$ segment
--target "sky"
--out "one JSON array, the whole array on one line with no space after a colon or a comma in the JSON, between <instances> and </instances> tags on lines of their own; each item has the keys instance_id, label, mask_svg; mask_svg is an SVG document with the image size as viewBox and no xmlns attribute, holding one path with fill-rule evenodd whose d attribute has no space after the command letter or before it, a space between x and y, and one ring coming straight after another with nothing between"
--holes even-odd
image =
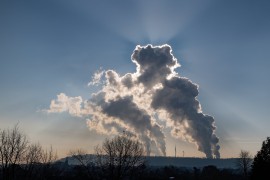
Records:
<instances>
[{"instance_id":1,"label":"sky","mask_svg":"<svg viewBox=\"0 0 270 180\"><path fill-rule=\"evenodd\" d=\"M91 100L92 94L102 90L102 85L93 85L89 84L96 72L105 72L112 70L122 76L128 73L136 73L136 64L132 62L131 57L137 45L145 46L149 44L156 46L166 44L170 45L173 55L181 66L173 70L181 77L186 77L198 86L199 93L197 97L203 113L211 116L215 119L214 123L217 128L215 134L219 138L220 154L221 158L236 157L242 149L249 151L253 156L260 149L262 142L269 134L270 78L270 45L270 2L265 0L258 1L244 0L235 1L207 0L203 1L149 0L124 1L86 0L48 0L6 1L2 0L0 6L0 129L12 128L17 122L32 142L38 142L45 147L51 146L57 150L59 157L65 157L71 149L80 148L93 152L93 148L111 135L101 134L90 128L88 121L91 117L79 116L66 112L55 112L49 111L52 100L56 100L58 95L62 93L69 97L80 97L84 100ZM196 157L205 157L204 153L198 151L195 144L180 138L173 137L168 128L164 128L167 156L173 156L175 145L177 149L177 156Z\"/></svg>"}]
</instances>

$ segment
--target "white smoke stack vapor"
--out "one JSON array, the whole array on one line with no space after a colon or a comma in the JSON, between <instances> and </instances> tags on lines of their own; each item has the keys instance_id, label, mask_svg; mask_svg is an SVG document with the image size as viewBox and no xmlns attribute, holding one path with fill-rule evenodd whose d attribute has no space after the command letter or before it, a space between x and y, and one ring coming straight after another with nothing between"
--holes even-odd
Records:
<instances>
[{"instance_id":1,"label":"white smoke stack vapor","mask_svg":"<svg viewBox=\"0 0 270 180\"><path fill-rule=\"evenodd\" d=\"M201 111L201 107L199 101L195 98L199 95L198 86L186 78L179 77L174 71L174 70L178 65L177 61L171 53L172 51L170 46L166 45L159 47L153 47L149 45L145 47L138 47L134 52L132 58L137 63L140 74L138 80L148 88L153 87L158 84L162 84L152 95L152 100L151 107L155 110L163 109L169 116L174 125L173 133L177 138L178 135L184 135L197 144L198 150L205 153L206 157L211 158L214 156L220 159L218 139L214 132L216 128L214 125L214 118L208 115L204 115Z\"/></svg>"},{"instance_id":2,"label":"white smoke stack vapor","mask_svg":"<svg viewBox=\"0 0 270 180\"><path fill-rule=\"evenodd\" d=\"M68 111L73 115L90 117L87 122L90 129L100 133L110 134L115 133L121 133L123 129L138 138L145 144L146 149L148 156L150 153L150 147L155 147L162 155L166 155L165 136L163 132L163 127L159 125L156 119L157 114L161 119L164 114L168 117L163 119L167 125L172 128L171 134L178 139L184 137L197 145L199 151L205 153L206 157L210 158L214 157L219 158L220 156L219 151L218 138L215 134L214 118L202 113L201 106L196 97L199 95L198 86L186 78L180 77L174 70L180 66L172 54L172 50L169 45L157 46L148 45L146 46L137 46L131 56L132 62L136 63L137 69L135 73L128 73L121 76L116 71L112 70L103 71L96 75L92 84L98 84L98 81L105 77L106 82L98 93L94 94L88 101L83 102L79 96L75 98L81 101L76 101L76 108L80 107L76 114L72 113L71 108L60 106L68 104L62 101L67 100L70 107L74 99L69 97L59 100L53 100L49 110L46 112L57 112ZM81 102L80 106L77 102Z\"/></svg>"},{"instance_id":3,"label":"white smoke stack vapor","mask_svg":"<svg viewBox=\"0 0 270 180\"><path fill-rule=\"evenodd\" d=\"M114 117L119 119L126 125L133 128L135 132L139 135L145 144L146 146L147 155L150 155L150 143L152 138L159 146L164 156L166 153L165 141L165 137L162 131L160 126L154 123L153 122L151 118L145 110L139 108L133 101L133 97L131 96L126 96L124 97L119 97L116 99L108 101L110 102L105 102L101 107L103 112L109 116Z\"/></svg>"}]
</instances>

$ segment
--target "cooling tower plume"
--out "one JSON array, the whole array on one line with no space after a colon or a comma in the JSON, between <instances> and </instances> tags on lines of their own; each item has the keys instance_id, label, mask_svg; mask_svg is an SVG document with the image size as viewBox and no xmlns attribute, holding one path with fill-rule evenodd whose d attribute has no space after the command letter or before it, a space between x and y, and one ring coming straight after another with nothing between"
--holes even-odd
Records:
<instances>
[{"instance_id":1,"label":"cooling tower plume","mask_svg":"<svg viewBox=\"0 0 270 180\"><path fill-rule=\"evenodd\" d=\"M218 141L219 140L215 133L216 128L214 124L214 117L202 113L200 102L196 99L199 93L198 86L185 77L180 77L174 70L181 65L173 55L171 47L167 45L155 46L150 45L144 46L137 46L131 56L131 60L136 66L136 72L132 72L122 75L118 74L115 70L100 71L93 76L93 81L89 85L99 84L102 80L105 80L99 92L93 94L89 100L83 102L81 97L67 97L64 93L60 94L56 100L52 100L50 108L47 112L61 112L66 111L75 116L88 117L87 123L90 130L105 134L117 134L124 130L139 139L144 143L147 154L150 155L150 150L153 146L162 155L166 155L165 135L163 131L163 127L158 123L157 118L165 121L166 126L171 128L171 135L176 138L187 140L196 144L199 151L203 152L207 158L220 158Z\"/></svg>"}]
</instances>

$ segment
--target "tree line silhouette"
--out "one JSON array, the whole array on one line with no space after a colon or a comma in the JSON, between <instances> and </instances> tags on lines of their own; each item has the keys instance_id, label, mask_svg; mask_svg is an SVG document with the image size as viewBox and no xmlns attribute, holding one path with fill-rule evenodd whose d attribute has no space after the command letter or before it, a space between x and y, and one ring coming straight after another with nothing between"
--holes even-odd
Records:
<instances>
[{"instance_id":1,"label":"tree line silhouette","mask_svg":"<svg viewBox=\"0 0 270 180\"><path fill-rule=\"evenodd\" d=\"M70 180L74 179L79 180L124 180L147 179L151 180L166 179L206 180L214 180L218 179L223 180L227 179L234 180L242 180L252 179L250 180L270 179L270 136L263 142L261 148L253 159L248 151L242 150L235 162L236 168L226 169L220 169L213 165L209 165L202 168L195 167L191 168L170 166L158 167L150 166L146 160L144 149L141 143L132 137L125 134L119 135L111 139L106 139L101 146L95 147L95 155L89 155L84 151L79 149L70 151L69 156L76 160L77 164L69 164L67 158L65 162L58 161L56 152L53 148L45 149L38 143L31 143L24 133L20 131L18 125L11 129L0 130L0 180L60 180Z\"/></svg>"}]
</instances>

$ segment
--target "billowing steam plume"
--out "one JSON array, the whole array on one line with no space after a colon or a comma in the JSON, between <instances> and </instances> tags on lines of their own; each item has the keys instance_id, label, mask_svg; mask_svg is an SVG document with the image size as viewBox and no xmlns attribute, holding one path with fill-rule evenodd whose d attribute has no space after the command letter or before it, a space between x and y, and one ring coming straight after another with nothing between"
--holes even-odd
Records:
<instances>
[{"instance_id":1,"label":"billowing steam plume","mask_svg":"<svg viewBox=\"0 0 270 180\"><path fill-rule=\"evenodd\" d=\"M91 99L83 102L82 97L68 97L62 93L59 95L57 100L52 100L50 108L47 112L61 112L66 111L75 116L88 117L87 123L90 130L105 134L115 134L122 133L123 130L136 138L140 139L144 144L148 155L154 151L159 154L166 155L165 136L163 132L163 127L158 124L157 118L165 121L166 126L172 128L171 135L177 138L182 138L196 144L199 151L204 152L207 158L220 158L218 141L219 140L215 133L214 118L208 115L202 113L201 106L196 97L198 96L198 86L186 78L179 76L174 70L180 66L172 54L170 45L156 46L148 45L146 46L137 46L131 57L137 68L135 73L128 73L122 76L113 70L100 71L95 74L93 80L90 84L96 84L101 82L102 78L105 80L100 91L92 95Z\"/></svg>"}]
</instances>

